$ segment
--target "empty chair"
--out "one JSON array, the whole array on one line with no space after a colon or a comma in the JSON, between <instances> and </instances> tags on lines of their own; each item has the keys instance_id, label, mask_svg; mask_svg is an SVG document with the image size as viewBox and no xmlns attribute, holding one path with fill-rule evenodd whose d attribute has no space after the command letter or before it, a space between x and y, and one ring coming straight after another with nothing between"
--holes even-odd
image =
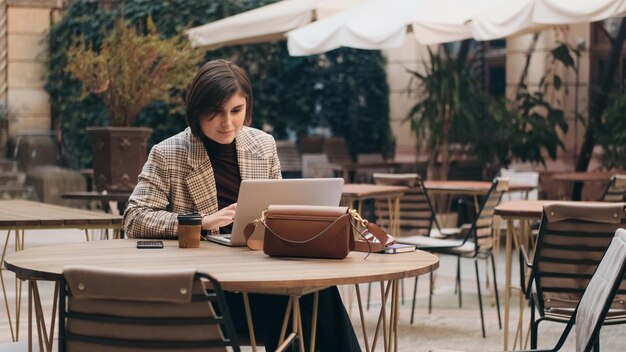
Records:
<instances>
[{"instance_id":1,"label":"empty chair","mask_svg":"<svg viewBox=\"0 0 626 352\"><path fill-rule=\"evenodd\" d=\"M561 350L570 332L575 324L576 339L575 344L576 352L590 352L593 348L596 352L599 342L600 330L608 316L626 273L626 229L617 229L611 241L609 246L588 283L580 300L567 322L566 326L555 347L549 349L535 350L531 351L555 352ZM430 352L455 352L450 350L442 350L434 351Z\"/></svg>"},{"instance_id":2,"label":"empty chair","mask_svg":"<svg viewBox=\"0 0 626 352\"><path fill-rule=\"evenodd\" d=\"M328 137L324 139L324 152L327 156L329 163L339 165L352 163L352 159L344 137Z\"/></svg>"},{"instance_id":3,"label":"empty chair","mask_svg":"<svg viewBox=\"0 0 626 352\"><path fill-rule=\"evenodd\" d=\"M299 138L298 143L298 150L300 154L317 154L324 153L324 137L320 135L313 135L309 136L303 136Z\"/></svg>"},{"instance_id":4,"label":"empty chair","mask_svg":"<svg viewBox=\"0 0 626 352\"><path fill-rule=\"evenodd\" d=\"M522 264L521 268L530 267L529 285L522 280L522 287L531 305L531 348L537 348L538 332L539 323L544 320L567 323L607 248L617 229L625 226L624 211L624 203L602 203L590 204L573 202L545 205L532 264ZM614 312L610 314L606 324L620 324L626 322L626 294L620 292L613 303ZM522 246L519 260L526 259L526 254ZM540 317L535 320L535 308ZM535 291L530 290L534 284ZM622 289L626 288L625 282Z\"/></svg>"},{"instance_id":5,"label":"empty chair","mask_svg":"<svg viewBox=\"0 0 626 352\"><path fill-rule=\"evenodd\" d=\"M419 235L426 236L441 237L441 230L435 216L431 201L429 197L426 189L423 185L423 179L416 173L393 174L385 173L374 173L373 177L376 184L389 185L401 185L411 187L400 198L400 212L398 220L399 222L400 233L392 235L399 237ZM375 211L377 224L385 228L389 228L389 221L390 215L389 204L388 200L378 199L375 202ZM411 319L411 323L413 323L416 300L418 276L416 276L414 281Z\"/></svg>"},{"instance_id":6,"label":"empty chair","mask_svg":"<svg viewBox=\"0 0 626 352\"><path fill-rule=\"evenodd\" d=\"M518 171L510 169L500 169L500 176L507 178L511 181L510 182L518 185L531 186L537 188L523 195L522 192L508 192L504 197L505 200L517 200L521 199L536 200L538 199L539 173L535 171Z\"/></svg>"},{"instance_id":7,"label":"empty chair","mask_svg":"<svg viewBox=\"0 0 626 352\"><path fill-rule=\"evenodd\" d=\"M277 151L281 167L282 178L295 178L302 177L302 163L300 155L297 150L294 143L288 140L280 140L276 142Z\"/></svg>"},{"instance_id":8,"label":"empty chair","mask_svg":"<svg viewBox=\"0 0 626 352\"><path fill-rule=\"evenodd\" d=\"M392 171L391 166L387 165L381 153L358 153L357 156L357 161L355 165L354 183L372 183L372 174L379 172L384 173Z\"/></svg>"},{"instance_id":9,"label":"empty chair","mask_svg":"<svg viewBox=\"0 0 626 352\"><path fill-rule=\"evenodd\" d=\"M66 267L63 273L59 303L59 351L142 351L155 350L178 351L226 351L227 346L236 351L240 350L221 286L213 277L190 270L180 270L164 272L147 272L115 271L83 267Z\"/></svg>"},{"instance_id":10,"label":"empty chair","mask_svg":"<svg viewBox=\"0 0 626 352\"><path fill-rule=\"evenodd\" d=\"M448 239L436 238L425 236L414 236L398 238L398 242L404 243L415 244L418 248L436 253L452 255L458 257L460 262L460 258L469 258L474 260L481 320L482 334L484 338L486 336L485 331L483 310L478 265L478 259L491 260L494 283L499 325L501 326L500 312L496 276L495 264L493 258L493 236L492 229L494 208L498 205L502 196L508 189L508 179L496 178L486 196L473 223L468 227L464 227L460 239ZM460 264L457 265L457 285L459 289L459 304L461 299L460 278Z\"/></svg>"},{"instance_id":11,"label":"empty chair","mask_svg":"<svg viewBox=\"0 0 626 352\"><path fill-rule=\"evenodd\" d=\"M408 191L400 198L400 212L399 221L400 233L392 235L399 237L415 235L424 235L429 236L435 224L435 230L439 231L439 226L435 217L431 201L420 177L417 173L394 174L384 173L374 173L373 178L376 184L387 185L401 185L410 187ZM389 202L385 199L377 199L375 202L375 211L377 224L385 228L389 227Z\"/></svg>"},{"instance_id":12,"label":"empty chair","mask_svg":"<svg viewBox=\"0 0 626 352\"><path fill-rule=\"evenodd\" d=\"M612 176L609 183L606 188L602 197L602 201L613 202L621 202L626 201L626 174L617 174Z\"/></svg>"}]
</instances>

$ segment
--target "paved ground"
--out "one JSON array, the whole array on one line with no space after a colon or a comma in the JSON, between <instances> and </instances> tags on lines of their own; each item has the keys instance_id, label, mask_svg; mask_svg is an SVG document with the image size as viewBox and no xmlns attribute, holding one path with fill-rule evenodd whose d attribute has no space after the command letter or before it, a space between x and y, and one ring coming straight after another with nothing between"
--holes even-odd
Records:
<instances>
[{"instance_id":1,"label":"paved ground","mask_svg":"<svg viewBox=\"0 0 626 352\"><path fill-rule=\"evenodd\" d=\"M458 308L458 299L454 292L455 259L443 256L435 278L436 282L432 313L428 314L428 276L421 277L419 281L417 305L414 325L409 324L413 279L404 281L405 302L400 308L400 332L399 351L428 351L438 349L453 349L467 351L502 351L503 332L498 327L496 310L489 294L484 300L487 337L483 339L481 335L476 286L472 260L462 260L463 308ZM75 230L63 231L42 230L28 232L25 245L29 247L63 242L84 241L84 232ZM624 351L626 344L626 326L608 326L603 328L601 338L603 351ZM540 334L540 347L552 347L565 325L553 323L542 323ZM374 330L380 302L379 296L380 286L374 285L370 309L365 313L369 335ZM14 307L15 297L15 281L12 273L4 271L3 276L9 300L12 304L10 308L12 319L15 319ZM5 306L0 305L0 343L12 341ZM40 287L48 315L52 304L52 284L43 282ZM21 323L19 334L21 339L26 337L27 304L25 298L22 303ZM358 317L358 308L354 303L351 312L357 334L361 336L361 328ZM501 293L504 274L503 255L500 255L500 263L498 267L498 276ZM350 288L345 287L341 290L347 303L350 299ZM572 335L564 351L574 351ZM518 314L513 312L511 322L517 321ZM363 285L361 289L363 296L367 291L367 285ZM14 250L11 242L6 250L10 253ZM481 275L484 283L484 267L481 262ZM5 233L0 236L3 244L6 237ZM376 350L383 350L380 341ZM24 297L26 297L26 289L24 284ZM515 277L513 282L519 281Z\"/></svg>"}]
</instances>

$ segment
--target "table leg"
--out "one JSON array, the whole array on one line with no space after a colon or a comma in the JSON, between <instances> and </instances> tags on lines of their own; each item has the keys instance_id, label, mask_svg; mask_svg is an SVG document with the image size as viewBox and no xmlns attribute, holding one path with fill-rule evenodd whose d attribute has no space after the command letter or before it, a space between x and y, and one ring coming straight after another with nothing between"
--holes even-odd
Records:
<instances>
[{"instance_id":1,"label":"table leg","mask_svg":"<svg viewBox=\"0 0 626 352\"><path fill-rule=\"evenodd\" d=\"M369 344L367 334L365 323L364 315L361 297L360 292L359 284L355 284L355 288L357 299L362 329L364 339L364 343L366 350L366 352L370 352Z\"/></svg>"},{"instance_id":2,"label":"table leg","mask_svg":"<svg viewBox=\"0 0 626 352\"><path fill-rule=\"evenodd\" d=\"M285 340L286 329L288 324L289 319L292 308L293 301L291 297L290 297L288 301L287 307L286 307L282 326L280 335L279 340L279 345L283 344Z\"/></svg>"},{"instance_id":3,"label":"table leg","mask_svg":"<svg viewBox=\"0 0 626 352\"><path fill-rule=\"evenodd\" d=\"M17 341L17 337L14 331L9 306L4 278L3 274L4 268L1 264L0 267L0 282L2 286L3 296L10 330L12 341L15 342ZM4 257L5 259L9 239L11 234L11 230L8 230L3 249L1 259L0 258L1 263L4 263Z\"/></svg>"},{"instance_id":4,"label":"table leg","mask_svg":"<svg viewBox=\"0 0 626 352\"><path fill-rule=\"evenodd\" d=\"M507 219L507 225L505 245L505 257L506 255L505 264L505 286L504 319L504 351L508 351L508 345L509 323L511 283L511 275L512 253L512 244L511 244L513 233L513 228L514 224L512 219Z\"/></svg>"},{"instance_id":5,"label":"table leg","mask_svg":"<svg viewBox=\"0 0 626 352\"><path fill-rule=\"evenodd\" d=\"M248 324L249 336L252 349L253 352L256 352L256 340L255 336L254 329L251 312L250 308L249 299L248 293L244 292L243 295L244 307Z\"/></svg>"},{"instance_id":6,"label":"table leg","mask_svg":"<svg viewBox=\"0 0 626 352\"><path fill-rule=\"evenodd\" d=\"M374 337L372 344L371 351L374 351L375 349L378 337L378 334L380 330L381 320L383 327L383 334L384 350L387 351L388 349L387 345L386 332L386 304L390 291L391 286L389 281L386 288L384 286L384 282L380 281L381 293L381 309L375 330Z\"/></svg>"},{"instance_id":7,"label":"table leg","mask_svg":"<svg viewBox=\"0 0 626 352\"><path fill-rule=\"evenodd\" d=\"M302 322L300 304L299 302L300 296L290 296L286 307L277 350L283 351L290 342L297 336L299 340L300 352L305 352L304 332ZM313 305L312 309L310 341L309 345L311 352L315 351L316 330L319 298L319 291L315 291L313 294ZM292 331L285 339L286 329L291 315Z\"/></svg>"},{"instance_id":8,"label":"table leg","mask_svg":"<svg viewBox=\"0 0 626 352\"><path fill-rule=\"evenodd\" d=\"M316 331L317 317L318 306L319 298L319 291L315 291L314 294L313 311L312 322L310 340L311 338L310 345L310 352L315 352Z\"/></svg>"}]
</instances>

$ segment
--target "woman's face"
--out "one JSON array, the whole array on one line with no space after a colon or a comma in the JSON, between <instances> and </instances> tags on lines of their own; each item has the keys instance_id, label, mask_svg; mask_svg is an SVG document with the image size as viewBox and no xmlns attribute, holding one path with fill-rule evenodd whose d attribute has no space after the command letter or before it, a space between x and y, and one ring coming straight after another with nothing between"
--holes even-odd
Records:
<instances>
[{"instance_id":1,"label":"woman's face","mask_svg":"<svg viewBox=\"0 0 626 352\"><path fill-rule=\"evenodd\" d=\"M199 125L200 129L205 136L214 141L221 144L228 144L232 142L243 126L246 114L246 100L243 94L239 92L230 97L222 107L216 111L207 113L205 116L201 117Z\"/></svg>"}]
</instances>

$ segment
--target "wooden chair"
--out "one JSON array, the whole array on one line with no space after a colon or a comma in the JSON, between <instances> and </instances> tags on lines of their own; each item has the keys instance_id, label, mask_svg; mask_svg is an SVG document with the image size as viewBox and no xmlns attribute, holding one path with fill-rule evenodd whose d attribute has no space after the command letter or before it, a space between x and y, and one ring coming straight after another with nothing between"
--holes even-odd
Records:
<instances>
[{"instance_id":1,"label":"wooden chair","mask_svg":"<svg viewBox=\"0 0 626 352\"><path fill-rule=\"evenodd\" d=\"M339 165L352 163L353 161L346 143L345 138L341 137L328 137L324 139L324 153L327 155L329 163Z\"/></svg>"},{"instance_id":2,"label":"wooden chair","mask_svg":"<svg viewBox=\"0 0 626 352\"><path fill-rule=\"evenodd\" d=\"M286 140L280 140L276 142L277 151L280 162L282 177L285 178L298 178L302 177L302 161L300 155L297 150L295 145L292 141Z\"/></svg>"},{"instance_id":3,"label":"wooden chair","mask_svg":"<svg viewBox=\"0 0 626 352\"><path fill-rule=\"evenodd\" d=\"M422 180L418 173L391 174L386 173L374 173L373 177L376 184L389 185L401 185L411 187L400 199L400 212L399 220L400 234L392 234L399 239L403 237L415 235L424 236L440 237L442 232L436 219L432 204ZM376 223L384 228L388 228L390 215L389 204L388 200L378 199L375 202L375 207ZM413 290L413 299L410 324L413 324L416 299L418 278L416 275Z\"/></svg>"},{"instance_id":4,"label":"wooden chair","mask_svg":"<svg viewBox=\"0 0 626 352\"><path fill-rule=\"evenodd\" d=\"M602 257L607 249L617 229L625 227L624 203L591 204L577 203L556 203L545 206L542 218L532 263L530 265L523 246L520 251L520 259L521 277L524 278L524 268L530 268L528 284L522 279L522 288L531 306L531 348L537 348L539 323L545 320L557 322L568 323ZM612 307L617 310L609 314L606 324L619 324L626 323L626 286L626 281L615 298ZM539 313L539 318L535 320L535 312ZM535 292L530 289L534 286Z\"/></svg>"},{"instance_id":5,"label":"wooden chair","mask_svg":"<svg viewBox=\"0 0 626 352\"><path fill-rule=\"evenodd\" d=\"M229 346L234 352L240 350L224 295L219 282L209 275L189 270L180 270L165 272L108 271L103 269L83 267L66 267L63 273L59 303L59 351L143 351L152 350L175 351L226 351Z\"/></svg>"},{"instance_id":6,"label":"wooden chair","mask_svg":"<svg viewBox=\"0 0 626 352\"><path fill-rule=\"evenodd\" d=\"M473 223L468 227L461 228L461 237L458 239L435 238L427 236L418 236L402 237L398 238L398 242L405 243L414 244L420 249L429 251L440 254L446 254L455 256L459 259L458 264L461 258L469 258L474 260L478 293L482 332L484 338L486 335L485 330L483 309L478 266L478 260L483 259L487 261L491 258L492 269L494 280L495 294L499 325L501 329L501 320L497 285L495 264L493 254L493 236L492 229L494 208L498 205L502 196L508 189L508 179L496 178L486 196ZM459 302L461 305L460 267L460 263L457 266L457 286L459 290Z\"/></svg>"},{"instance_id":7,"label":"wooden chair","mask_svg":"<svg viewBox=\"0 0 626 352\"><path fill-rule=\"evenodd\" d=\"M602 197L602 201L613 202L621 202L626 201L626 174L617 174L612 176L609 183L606 188Z\"/></svg>"},{"instance_id":8,"label":"wooden chair","mask_svg":"<svg viewBox=\"0 0 626 352\"><path fill-rule=\"evenodd\" d=\"M303 136L299 138L298 143L298 150L299 154L317 154L324 153L324 147L323 149L324 141L324 137L320 135L311 135L309 136Z\"/></svg>"}]
</instances>

